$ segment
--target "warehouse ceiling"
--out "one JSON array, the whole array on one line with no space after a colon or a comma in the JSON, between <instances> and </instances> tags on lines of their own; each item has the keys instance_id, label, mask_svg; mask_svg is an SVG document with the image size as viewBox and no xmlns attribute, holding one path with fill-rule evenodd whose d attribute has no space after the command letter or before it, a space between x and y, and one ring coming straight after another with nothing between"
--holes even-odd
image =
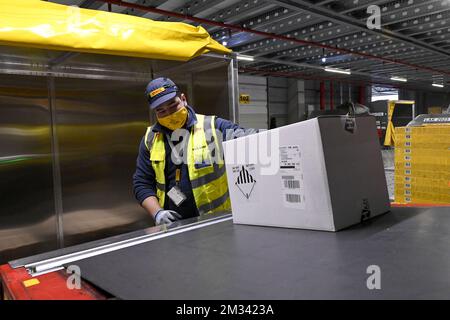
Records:
<instances>
[{"instance_id":1,"label":"warehouse ceiling","mask_svg":"<svg viewBox=\"0 0 450 320\"><path fill-rule=\"evenodd\" d=\"M449 90L450 84L450 0L247 0L243 1L229 0L153 0L103 0L53 0L52 2L138 16L161 21L180 21L205 27L213 38L248 59L239 61L240 72L256 74L292 77L307 79L347 81L357 83L371 83L416 87L438 90ZM381 24L375 24L379 16Z\"/></svg>"}]
</instances>

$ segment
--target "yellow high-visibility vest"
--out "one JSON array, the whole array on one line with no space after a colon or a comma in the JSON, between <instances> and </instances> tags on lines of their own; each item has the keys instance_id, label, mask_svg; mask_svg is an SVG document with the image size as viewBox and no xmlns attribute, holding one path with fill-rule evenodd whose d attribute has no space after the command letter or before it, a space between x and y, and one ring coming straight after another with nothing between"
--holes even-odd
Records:
<instances>
[{"instance_id":1,"label":"yellow high-visibility vest","mask_svg":"<svg viewBox=\"0 0 450 320\"><path fill-rule=\"evenodd\" d=\"M197 114L197 123L191 127L187 149L187 162L189 177L191 184L196 205L200 214L231 210L231 205L228 190L227 177L222 155L222 147L217 137L215 127L215 117ZM166 192L166 180L164 172L166 155L164 141L164 134L160 132L153 132L152 127L148 127L145 137L145 143L150 155L150 161L156 177L156 185L158 202L163 209L164 206ZM215 141L207 141L207 135L210 140L211 136ZM214 147L214 156L212 153Z\"/></svg>"}]
</instances>

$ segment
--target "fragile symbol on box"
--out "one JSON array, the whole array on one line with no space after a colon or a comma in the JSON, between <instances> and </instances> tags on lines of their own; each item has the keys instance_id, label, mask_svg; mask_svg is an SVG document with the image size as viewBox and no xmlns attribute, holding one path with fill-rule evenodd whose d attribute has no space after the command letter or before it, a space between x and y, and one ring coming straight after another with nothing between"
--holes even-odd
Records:
<instances>
[{"instance_id":1,"label":"fragile symbol on box","mask_svg":"<svg viewBox=\"0 0 450 320\"><path fill-rule=\"evenodd\" d=\"M244 166L242 166L236 181L235 184L242 193L248 200L250 196L256 183L256 181L253 177L249 172Z\"/></svg>"}]
</instances>

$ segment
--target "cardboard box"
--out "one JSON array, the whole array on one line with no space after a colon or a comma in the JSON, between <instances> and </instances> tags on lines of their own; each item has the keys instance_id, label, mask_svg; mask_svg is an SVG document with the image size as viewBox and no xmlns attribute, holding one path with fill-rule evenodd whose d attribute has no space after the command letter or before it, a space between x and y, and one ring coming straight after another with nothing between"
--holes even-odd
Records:
<instances>
[{"instance_id":1,"label":"cardboard box","mask_svg":"<svg viewBox=\"0 0 450 320\"><path fill-rule=\"evenodd\" d=\"M371 116L357 117L354 123L344 116L329 116L316 118L224 142L225 161L234 223L320 230L336 231L389 211L390 205L381 153L378 141L375 118Z\"/></svg>"}]
</instances>

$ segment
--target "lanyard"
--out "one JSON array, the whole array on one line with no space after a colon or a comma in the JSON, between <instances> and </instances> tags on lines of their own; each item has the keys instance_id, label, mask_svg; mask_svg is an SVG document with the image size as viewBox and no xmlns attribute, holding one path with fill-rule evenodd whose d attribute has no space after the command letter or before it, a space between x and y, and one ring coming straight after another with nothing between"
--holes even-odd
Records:
<instances>
[{"instance_id":1,"label":"lanyard","mask_svg":"<svg viewBox=\"0 0 450 320\"><path fill-rule=\"evenodd\" d=\"M176 165L176 174L175 178L176 182L176 186L180 187L179 186L181 178L181 163ZM175 147L173 143L170 139L171 138L167 137L167 140L171 148L171 151L174 152L176 151ZM183 148L177 155L177 159L181 162L182 162L183 154Z\"/></svg>"},{"instance_id":2,"label":"lanyard","mask_svg":"<svg viewBox=\"0 0 450 320\"><path fill-rule=\"evenodd\" d=\"M180 166L177 166L176 171L176 186L179 186L180 182L181 175L181 171Z\"/></svg>"}]
</instances>

